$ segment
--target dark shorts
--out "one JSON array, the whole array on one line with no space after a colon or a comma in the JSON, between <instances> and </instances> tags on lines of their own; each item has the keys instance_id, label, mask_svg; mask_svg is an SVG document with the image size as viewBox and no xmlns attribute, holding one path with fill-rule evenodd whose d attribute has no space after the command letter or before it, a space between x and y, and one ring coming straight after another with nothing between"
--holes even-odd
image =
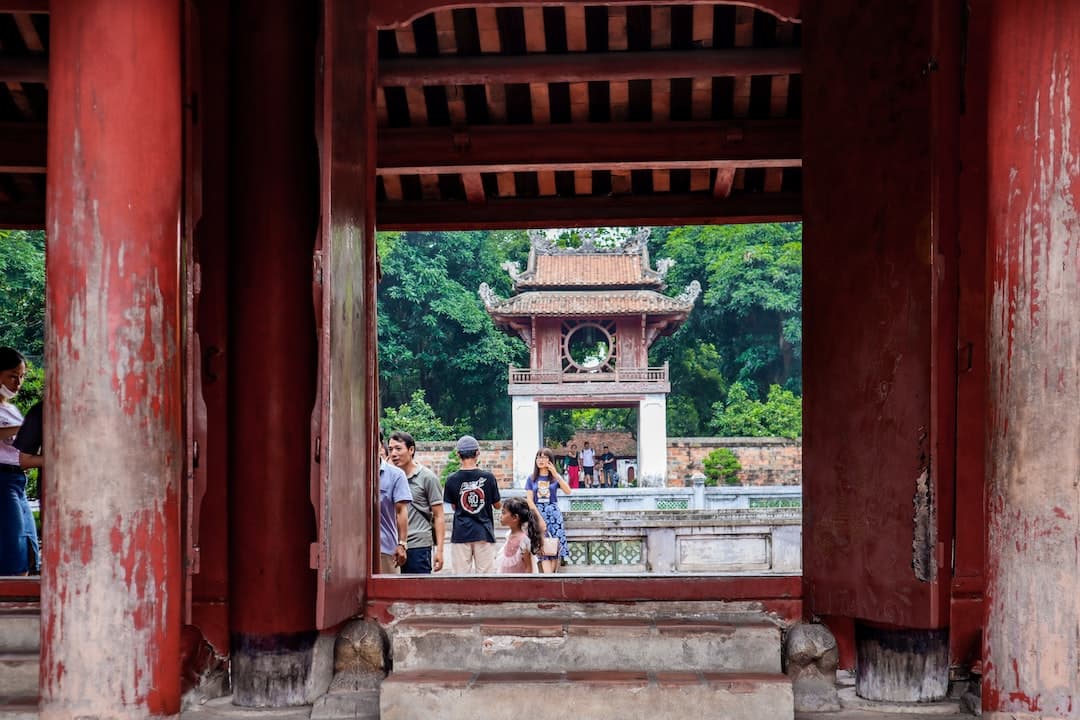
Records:
<instances>
[{"instance_id":1,"label":"dark shorts","mask_svg":"<svg viewBox=\"0 0 1080 720\"><path fill-rule=\"evenodd\" d=\"M594 477L594 466L583 466L583 472L585 476L590 477Z\"/></svg>"},{"instance_id":2,"label":"dark shorts","mask_svg":"<svg viewBox=\"0 0 1080 720\"><path fill-rule=\"evenodd\" d=\"M432 570L432 547L419 547L407 549L407 556L405 564L401 568L401 574L431 574Z\"/></svg>"}]
</instances>

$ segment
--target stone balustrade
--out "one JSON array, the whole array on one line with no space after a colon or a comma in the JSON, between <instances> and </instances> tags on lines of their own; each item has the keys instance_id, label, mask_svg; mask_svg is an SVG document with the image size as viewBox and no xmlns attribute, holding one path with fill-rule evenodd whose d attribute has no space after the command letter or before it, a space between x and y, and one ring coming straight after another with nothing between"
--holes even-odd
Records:
<instances>
[{"instance_id":1,"label":"stone balustrade","mask_svg":"<svg viewBox=\"0 0 1080 720\"><path fill-rule=\"evenodd\" d=\"M560 495L570 556L560 572L598 574L691 574L760 575L801 573L801 486L706 488L700 484L693 488L631 488L608 490L575 490L570 496ZM502 490L503 499L524 495L520 489ZM496 528L500 543L504 531Z\"/></svg>"}]
</instances>

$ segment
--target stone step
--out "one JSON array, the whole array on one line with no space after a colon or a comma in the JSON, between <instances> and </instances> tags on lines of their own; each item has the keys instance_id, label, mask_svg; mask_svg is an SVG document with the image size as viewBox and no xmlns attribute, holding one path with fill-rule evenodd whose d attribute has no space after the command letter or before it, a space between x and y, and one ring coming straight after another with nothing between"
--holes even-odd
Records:
<instances>
[{"instance_id":1,"label":"stone step","mask_svg":"<svg viewBox=\"0 0 1080 720\"><path fill-rule=\"evenodd\" d=\"M37 697L39 684L39 655L35 652L26 652L20 653L0 652L0 698L22 698Z\"/></svg>"},{"instance_id":2,"label":"stone step","mask_svg":"<svg viewBox=\"0 0 1080 720\"><path fill-rule=\"evenodd\" d=\"M521 720L523 716L552 714L583 720L685 720L689 718L711 717L729 720L791 720L794 716L791 682L781 674L605 671L548 673L538 672L498 672L476 673L447 670L393 671L382 683L380 701L380 720L407 720L428 717L444 720Z\"/></svg>"},{"instance_id":3,"label":"stone step","mask_svg":"<svg viewBox=\"0 0 1080 720\"><path fill-rule=\"evenodd\" d=\"M394 670L524 671L586 671L605 668L644 672L652 670L763 673L781 673L781 631L776 625L763 621L697 618L584 617L556 616L510 617L406 617L389 626Z\"/></svg>"},{"instance_id":4,"label":"stone step","mask_svg":"<svg viewBox=\"0 0 1080 720\"><path fill-rule=\"evenodd\" d=\"M36 720L38 716L38 704L36 696L31 697L22 697L0 698L0 720Z\"/></svg>"},{"instance_id":5,"label":"stone step","mask_svg":"<svg viewBox=\"0 0 1080 720\"><path fill-rule=\"evenodd\" d=\"M9 652L19 653L26 652L38 652L40 645L40 615L36 609L0 609L0 653Z\"/></svg>"}]
</instances>

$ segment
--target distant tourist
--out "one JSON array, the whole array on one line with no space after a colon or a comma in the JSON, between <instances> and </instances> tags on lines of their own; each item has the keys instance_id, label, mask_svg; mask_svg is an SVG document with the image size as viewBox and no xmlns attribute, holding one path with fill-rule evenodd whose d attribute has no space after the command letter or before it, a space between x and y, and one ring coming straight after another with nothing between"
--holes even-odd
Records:
<instances>
[{"instance_id":1,"label":"distant tourist","mask_svg":"<svg viewBox=\"0 0 1080 720\"><path fill-rule=\"evenodd\" d=\"M595 452L590 446L589 442L585 440L581 454L581 460L583 476L582 484L586 487L595 487L597 483L594 472L595 464Z\"/></svg>"},{"instance_id":2,"label":"distant tourist","mask_svg":"<svg viewBox=\"0 0 1080 720\"><path fill-rule=\"evenodd\" d=\"M616 472L616 460L615 455L611 453L607 445L603 445L603 452L600 457L602 463L603 477L602 486L609 488L614 487Z\"/></svg>"},{"instance_id":3,"label":"distant tourist","mask_svg":"<svg viewBox=\"0 0 1080 720\"><path fill-rule=\"evenodd\" d=\"M461 469L450 475L445 486L444 501L455 509L451 539L452 570L456 573L491 573L494 568L495 542L493 516L493 509L501 508L499 489L495 476L491 473L478 467L479 444L473 436L466 435L457 440L456 450L461 462Z\"/></svg>"},{"instance_id":4,"label":"distant tourist","mask_svg":"<svg viewBox=\"0 0 1080 720\"><path fill-rule=\"evenodd\" d=\"M25 492L27 477L20 463L20 452L14 445L14 438L25 420L13 401L20 389L26 374L26 365L22 354L10 347L0 347L0 575L25 575L38 573L39 548L35 521Z\"/></svg>"},{"instance_id":5,"label":"distant tourist","mask_svg":"<svg viewBox=\"0 0 1080 720\"><path fill-rule=\"evenodd\" d=\"M556 572L563 558L569 555L567 546L562 514L557 503L559 489L569 495L572 489L558 473L555 465L553 452L547 448L542 448L537 454L532 475L526 482L527 499L543 520L545 524L545 537L544 544L538 557L541 572L552 573Z\"/></svg>"},{"instance_id":6,"label":"distant tourist","mask_svg":"<svg viewBox=\"0 0 1080 720\"><path fill-rule=\"evenodd\" d=\"M579 487L580 462L578 449L576 443L571 443L569 447L569 451L564 460L570 486L575 489Z\"/></svg>"},{"instance_id":7,"label":"distant tourist","mask_svg":"<svg viewBox=\"0 0 1080 720\"><path fill-rule=\"evenodd\" d=\"M380 460L379 477L380 503L379 508L380 536L380 573L399 573L407 558L408 511L412 498L407 479L403 471L387 461L387 446L380 430L379 445Z\"/></svg>"},{"instance_id":8,"label":"distant tourist","mask_svg":"<svg viewBox=\"0 0 1080 720\"><path fill-rule=\"evenodd\" d=\"M412 498L408 511L407 560L401 568L402 574L428 574L441 571L444 562L443 553L445 526L442 489L439 479L433 471L415 461L416 444L412 435L401 430L391 434L388 446L390 461L404 472L407 478Z\"/></svg>"},{"instance_id":9,"label":"distant tourist","mask_svg":"<svg viewBox=\"0 0 1080 720\"><path fill-rule=\"evenodd\" d=\"M544 522L527 501L521 498L510 498L503 504L500 522L508 531L506 542L498 553L495 562L498 573L533 573L533 556L540 554L544 528Z\"/></svg>"}]
</instances>

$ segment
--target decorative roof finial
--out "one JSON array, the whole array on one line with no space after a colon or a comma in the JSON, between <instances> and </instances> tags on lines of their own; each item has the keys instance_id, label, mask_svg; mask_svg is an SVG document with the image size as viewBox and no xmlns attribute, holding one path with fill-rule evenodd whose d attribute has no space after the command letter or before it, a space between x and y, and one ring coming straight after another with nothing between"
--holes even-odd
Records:
<instances>
[{"instance_id":1,"label":"decorative roof finial","mask_svg":"<svg viewBox=\"0 0 1080 720\"><path fill-rule=\"evenodd\" d=\"M485 305L489 309L503 302L493 290L485 281L479 287L479 294Z\"/></svg>"},{"instance_id":2,"label":"decorative roof finial","mask_svg":"<svg viewBox=\"0 0 1080 720\"><path fill-rule=\"evenodd\" d=\"M701 293L701 286L699 280L693 280L676 299L677 302L684 305L693 305Z\"/></svg>"}]
</instances>

